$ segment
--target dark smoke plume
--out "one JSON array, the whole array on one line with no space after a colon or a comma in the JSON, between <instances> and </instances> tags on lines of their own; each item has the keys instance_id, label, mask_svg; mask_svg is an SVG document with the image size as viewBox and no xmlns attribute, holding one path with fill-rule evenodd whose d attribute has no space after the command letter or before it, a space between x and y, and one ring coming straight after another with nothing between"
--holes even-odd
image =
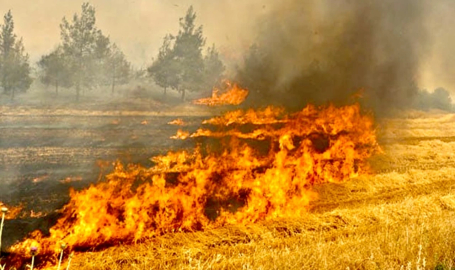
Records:
<instances>
[{"instance_id":1,"label":"dark smoke plume","mask_svg":"<svg viewBox=\"0 0 455 270\"><path fill-rule=\"evenodd\" d=\"M245 58L245 65L238 70L238 79L253 92L248 102L255 104L279 100L281 104L296 108L301 107L310 102L318 104L329 102L342 103L351 101L354 94L361 92L364 97L360 100L378 113L384 112L391 108L401 108L410 106L418 90L416 83L418 73L419 61L427 46L425 28L425 9L423 0L321 0L287 0L272 8L270 12L259 25L259 36L255 45L251 47Z\"/></svg>"}]
</instances>

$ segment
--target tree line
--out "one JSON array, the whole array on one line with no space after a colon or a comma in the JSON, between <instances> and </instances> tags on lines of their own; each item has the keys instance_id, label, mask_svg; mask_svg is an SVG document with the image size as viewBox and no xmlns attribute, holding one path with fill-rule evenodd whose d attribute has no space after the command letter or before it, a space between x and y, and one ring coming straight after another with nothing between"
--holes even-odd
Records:
<instances>
[{"instance_id":1,"label":"tree line","mask_svg":"<svg viewBox=\"0 0 455 270\"><path fill-rule=\"evenodd\" d=\"M75 13L71 19L63 18L60 24L60 43L49 53L42 56L37 63L37 79L45 85L53 87L57 96L61 88L70 88L74 90L76 101L86 90L98 87L108 87L113 95L118 85L128 84L134 75L132 66L118 46L96 26L96 9L88 3L83 3L80 14ZM183 18L180 18L180 29L177 34L166 34L157 56L146 70L146 76L152 79L155 84L163 88L165 96L168 88L174 90L181 94L182 101L188 91L200 91L210 89L220 81L225 68L214 45L204 50L205 42L202 25L196 26L196 14L191 6ZM30 87L33 81L29 57L24 48L22 39L17 37L14 32L14 23L12 14L10 10L5 14L0 34L0 86L5 94L14 99L15 94L26 92Z\"/></svg>"},{"instance_id":2,"label":"tree line","mask_svg":"<svg viewBox=\"0 0 455 270\"><path fill-rule=\"evenodd\" d=\"M200 91L206 89L210 89L220 82L222 74L225 68L214 45L207 49L205 56L201 55L205 42L203 35L202 26L195 27L196 14L191 6L187 12L185 17L180 19L180 30L176 36L169 34L165 36L157 58L148 69L148 73L152 77L156 84L162 87L165 95L168 88L178 91L181 95L182 100L184 100L186 91Z\"/></svg>"}]
</instances>

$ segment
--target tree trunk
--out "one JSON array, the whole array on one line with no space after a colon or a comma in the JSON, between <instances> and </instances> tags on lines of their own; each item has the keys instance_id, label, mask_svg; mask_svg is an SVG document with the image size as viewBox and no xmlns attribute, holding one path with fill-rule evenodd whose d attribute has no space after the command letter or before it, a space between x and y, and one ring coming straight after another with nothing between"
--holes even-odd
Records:
<instances>
[{"instance_id":1,"label":"tree trunk","mask_svg":"<svg viewBox=\"0 0 455 270\"><path fill-rule=\"evenodd\" d=\"M76 93L76 99L77 103L79 101L80 91L80 85L82 81L83 61L82 63L83 48L81 45L79 48L80 51L79 56L79 61L77 78Z\"/></svg>"},{"instance_id":2,"label":"tree trunk","mask_svg":"<svg viewBox=\"0 0 455 270\"><path fill-rule=\"evenodd\" d=\"M183 89L182 92L182 96L181 97L182 101L185 101L185 89Z\"/></svg>"},{"instance_id":3,"label":"tree trunk","mask_svg":"<svg viewBox=\"0 0 455 270\"><path fill-rule=\"evenodd\" d=\"M10 91L11 91L11 101L13 101L15 96L15 91L13 87Z\"/></svg>"},{"instance_id":4,"label":"tree trunk","mask_svg":"<svg viewBox=\"0 0 455 270\"><path fill-rule=\"evenodd\" d=\"M115 83L115 63L113 67L112 83L112 90L111 94L112 96L114 95Z\"/></svg>"},{"instance_id":5,"label":"tree trunk","mask_svg":"<svg viewBox=\"0 0 455 270\"><path fill-rule=\"evenodd\" d=\"M167 92L166 94L167 90L167 87L164 87L164 93L163 94L165 98L166 96Z\"/></svg>"},{"instance_id":6,"label":"tree trunk","mask_svg":"<svg viewBox=\"0 0 455 270\"><path fill-rule=\"evenodd\" d=\"M58 96L58 92L59 84L58 80L56 80L55 85L56 96Z\"/></svg>"},{"instance_id":7,"label":"tree trunk","mask_svg":"<svg viewBox=\"0 0 455 270\"><path fill-rule=\"evenodd\" d=\"M113 79L112 84L111 95L113 96L114 95L115 87L115 79Z\"/></svg>"},{"instance_id":8,"label":"tree trunk","mask_svg":"<svg viewBox=\"0 0 455 270\"><path fill-rule=\"evenodd\" d=\"M79 82L76 86L76 101L78 102L79 101L80 93L80 87Z\"/></svg>"}]
</instances>

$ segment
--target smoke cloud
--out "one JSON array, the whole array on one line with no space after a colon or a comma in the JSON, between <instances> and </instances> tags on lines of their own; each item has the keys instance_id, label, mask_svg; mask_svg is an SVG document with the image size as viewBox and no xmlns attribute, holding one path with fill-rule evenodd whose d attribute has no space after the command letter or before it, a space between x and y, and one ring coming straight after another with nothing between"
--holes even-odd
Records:
<instances>
[{"instance_id":1,"label":"smoke cloud","mask_svg":"<svg viewBox=\"0 0 455 270\"><path fill-rule=\"evenodd\" d=\"M282 97L281 101L292 107L300 107L306 103L345 102L354 94L363 91L363 101L379 112L392 107L401 107L410 105L413 97L419 92L417 86L420 63L429 45L425 25L425 5L423 0L342 1L288 0L273 7L270 13L265 16L258 26L257 49L263 60L255 63L246 63L247 67L241 70L242 77L248 80L249 74L260 74L254 70L261 69L260 77L253 79L267 81L268 85L261 84L261 89L252 89L264 95L255 96L265 98L266 102Z\"/></svg>"}]
</instances>

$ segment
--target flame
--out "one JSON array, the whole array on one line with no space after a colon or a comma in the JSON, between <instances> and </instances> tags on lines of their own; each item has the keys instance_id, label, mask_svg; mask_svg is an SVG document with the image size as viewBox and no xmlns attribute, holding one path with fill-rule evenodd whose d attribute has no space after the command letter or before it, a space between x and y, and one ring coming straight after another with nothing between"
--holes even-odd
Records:
<instances>
[{"instance_id":1,"label":"flame","mask_svg":"<svg viewBox=\"0 0 455 270\"><path fill-rule=\"evenodd\" d=\"M46 174L41 176L40 176L33 179L32 182L35 183L41 182L47 179L49 176L50 175Z\"/></svg>"},{"instance_id":2,"label":"flame","mask_svg":"<svg viewBox=\"0 0 455 270\"><path fill-rule=\"evenodd\" d=\"M178 118L178 119L173 120L167 123L170 125L174 125L183 126L185 125L185 123L182 119Z\"/></svg>"},{"instance_id":3,"label":"flame","mask_svg":"<svg viewBox=\"0 0 455 270\"><path fill-rule=\"evenodd\" d=\"M66 177L65 179L59 180L60 183L64 183L65 184L69 183L82 181L84 179L80 176L76 176L74 177Z\"/></svg>"},{"instance_id":4,"label":"flame","mask_svg":"<svg viewBox=\"0 0 455 270\"><path fill-rule=\"evenodd\" d=\"M172 139L181 139L183 140L189 137L190 135L190 133L186 131L184 131L180 129L177 132L177 134L170 137Z\"/></svg>"},{"instance_id":5,"label":"flame","mask_svg":"<svg viewBox=\"0 0 455 270\"><path fill-rule=\"evenodd\" d=\"M24 208L22 204L21 204L17 206L9 206L0 201L0 208L6 207L8 210L5 214L5 219L8 220L14 219L20 216L21 213L23 209Z\"/></svg>"},{"instance_id":6,"label":"flame","mask_svg":"<svg viewBox=\"0 0 455 270\"><path fill-rule=\"evenodd\" d=\"M221 138L220 145L200 145L193 151L172 152L151 159L156 164L150 168L133 165L124 166L116 161L114 170L105 180L80 191L71 190L69 203L61 210L62 216L50 230L50 236L45 236L37 231L24 241L13 246L10 251L17 256L27 257L30 246L36 245L44 257L42 265L55 263L59 251L58 244L62 241L68 245L69 251L90 249L123 243L135 242L168 232L202 230L230 224L244 224L281 217L295 217L307 212L310 201L318 198L311 188L314 183L340 182L368 172L367 158L380 150L377 143L372 117L362 114L359 105L340 107L331 106L318 108L310 105L299 112L287 115L283 109L271 107L261 110L236 111L204 121L205 127L192 134L181 132L191 137Z\"/></svg>"},{"instance_id":7,"label":"flame","mask_svg":"<svg viewBox=\"0 0 455 270\"><path fill-rule=\"evenodd\" d=\"M242 103L246 98L248 94L248 91L239 87L236 83L233 84L228 81L224 81L225 85L226 85L227 89L224 93L219 94L220 89L214 88L212 91L212 97L208 98L204 98L193 101L193 104L202 105L212 106L233 105L238 105Z\"/></svg>"},{"instance_id":8,"label":"flame","mask_svg":"<svg viewBox=\"0 0 455 270\"><path fill-rule=\"evenodd\" d=\"M39 211L41 212L36 212L32 210L31 209L29 216L29 217L34 218L38 218L43 217L47 214L46 213Z\"/></svg>"}]
</instances>

